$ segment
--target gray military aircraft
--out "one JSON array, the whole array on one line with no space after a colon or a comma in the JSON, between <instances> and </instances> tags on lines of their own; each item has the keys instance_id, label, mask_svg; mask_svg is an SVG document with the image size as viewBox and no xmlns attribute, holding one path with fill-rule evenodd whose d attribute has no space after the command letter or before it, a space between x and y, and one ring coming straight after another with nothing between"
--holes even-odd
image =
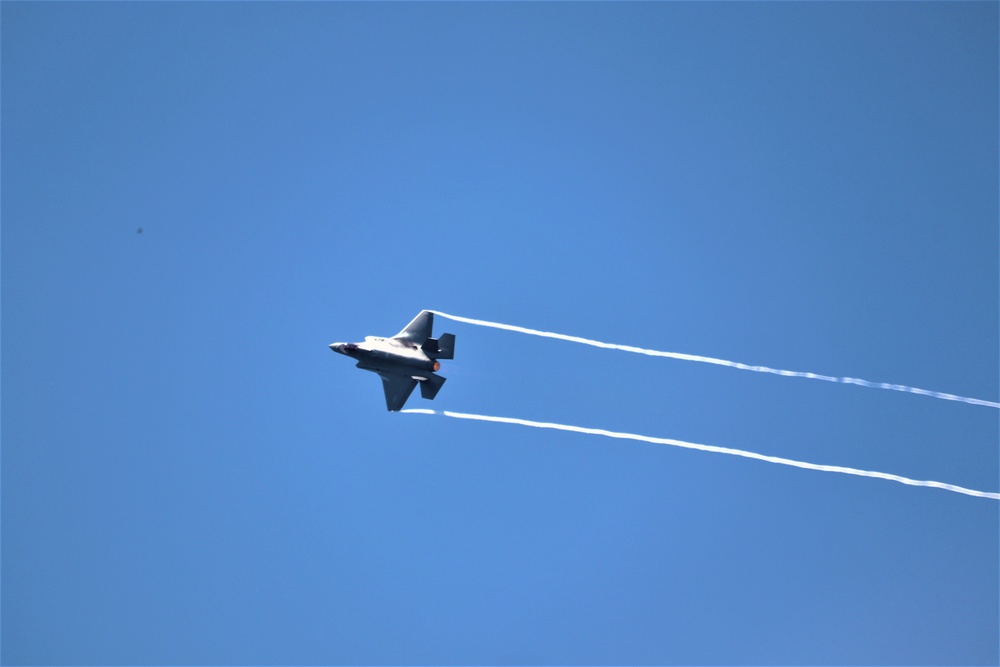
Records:
<instances>
[{"instance_id":1,"label":"gray military aircraft","mask_svg":"<svg viewBox=\"0 0 1000 667\"><path fill-rule=\"evenodd\" d=\"M419 381L421 387L421 396L426 399L434 399L446 379L434 373L440 369L439 359L451 360L454 355L455 336L446 332L437 339L432 338L433 312L425 310L419 313L403 330L391 338L367 336L364 342L354 343L334 343L329 345L331 350L358 360L356 367L377 373L382 379L388 411L400 411Z\"/></svg>"}]
</instances>

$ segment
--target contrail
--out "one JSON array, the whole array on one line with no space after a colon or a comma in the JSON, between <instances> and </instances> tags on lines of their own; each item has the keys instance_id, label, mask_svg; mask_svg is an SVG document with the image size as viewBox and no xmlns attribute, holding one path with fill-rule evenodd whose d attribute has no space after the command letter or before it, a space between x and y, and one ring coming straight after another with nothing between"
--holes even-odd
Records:
<instances>
[{"instance_id":1,"label":"contrail","mask_svg":"<svg viewBox=\"0 0 1000 667\"><path fill-rule=\"evenodd\" d=\"M438 311L430 311L440 316L454 321L578 343L606 349L611 349L640 354L706 363L744 370L790 377L798 377L837 383L852 384L872 388L891 390L1000 409L1000 402L990 401L923 389L897 384L874 382L858 378L829 376L813 373L777 369L703 356L663 351L610 343L569 335L453 315Z\"/></svg>"},{"instance_id":2,"label":"contrail","mask_svg":"<svg viewBox=\"0 0 1000 667\"><path fill-rule=\"evenodd\" d=\"M816 464L729 448L695 443L672 439L655 437L554 423L532 421L523 419L482 415L425 409L407 409L400 412L412 414L442 415L453 418L502 423L596 435L612 438L633 440L657 444L663 444L684 448L726 454L801 468L826 472L831 472L889 480L908 485L936 488L972 496L1000 500L1000 493L985 492L936 481L916 480L892 474L831 465Z\"/></svg>"}]
</instances>

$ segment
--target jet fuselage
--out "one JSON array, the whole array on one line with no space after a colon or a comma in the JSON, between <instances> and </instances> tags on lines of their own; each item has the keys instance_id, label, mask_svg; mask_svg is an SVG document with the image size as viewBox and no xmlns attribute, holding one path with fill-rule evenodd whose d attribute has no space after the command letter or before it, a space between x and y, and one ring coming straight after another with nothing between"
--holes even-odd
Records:
<instances>
[{"instance_id":1,"label":"jet fuselage","mask_svg":"<svg viewBox=\"0 0 1000 667\"><path fill-rule=\"evenodd\" d=\"M332 350L358 360L359 367L369 370L376 370L404 374L413 371L436 371L440 369L440 362L430 358L416 345L383 338L367 337L364 343L334 343L329 346Z\"/></svg>"}]
</instances>

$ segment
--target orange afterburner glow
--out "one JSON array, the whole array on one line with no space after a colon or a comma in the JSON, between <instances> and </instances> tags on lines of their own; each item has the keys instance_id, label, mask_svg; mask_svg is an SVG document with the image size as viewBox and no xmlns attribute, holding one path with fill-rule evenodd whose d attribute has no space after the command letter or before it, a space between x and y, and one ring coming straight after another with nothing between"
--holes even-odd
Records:
<instances>
[{"instance_id":1,"label":"orange afterburner glow","mask_svg":"<svg viewBox=\"0 0 1000 667\"><path fill-rule=\"evenodd\" d=\"M437 372L440 368L440 363L437 361L435 361L433 366L433 370Z\"/></svg>"}]
</instances>

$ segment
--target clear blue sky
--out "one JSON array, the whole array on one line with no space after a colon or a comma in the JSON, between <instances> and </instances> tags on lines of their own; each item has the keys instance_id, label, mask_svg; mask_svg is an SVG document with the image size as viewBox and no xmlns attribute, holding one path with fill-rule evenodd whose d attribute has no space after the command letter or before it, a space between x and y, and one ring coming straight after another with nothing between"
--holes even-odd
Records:
<instances>
[{"instance_id":1,"label":"clear blue sky","mask_svg":"<svg viewBox=\"0 0 1000 667\"><path fill-rule=\"evenodd\" d=\"M998 664L1000 503L941 491L594 436L386 412L379 381L326 348L330 342L393 334L423 308L658 349L914 386L996 401L998 390L998 3L505 4L2 3L2 661L6 664ZM438 400L408 405L616 429L1000 491L998 410L930 398L631 355L439 320L436 330L457 333L457 352Z\"/></svg>"}]
</instances>

